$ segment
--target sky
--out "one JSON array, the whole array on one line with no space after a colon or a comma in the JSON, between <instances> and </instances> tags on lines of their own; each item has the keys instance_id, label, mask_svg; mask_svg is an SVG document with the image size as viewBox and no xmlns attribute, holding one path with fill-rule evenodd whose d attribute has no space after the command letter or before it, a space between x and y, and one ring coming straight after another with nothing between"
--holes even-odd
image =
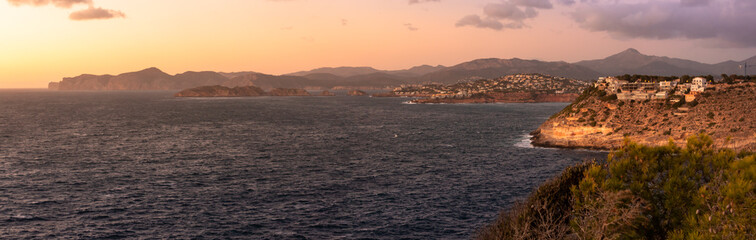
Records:
<instances>
[{"instance_id":1,"label":"sky","mask_svg":"<svg viewBox=\"0 0 756 240\"><path fill-rule=\"evenodd\" d=\"M0 88L45 88L49 82L84 74L115 74L156 67L170 74L192 71L253 71L271 74L282 74L321 67L366 66L388 70L404 69L419 65L452 65L480 58L515 58L574 62L582 60L600 59L632 47L645 54L689 59L706 63L716 63L728 60L740 61L756 55L756 1L750 0L4 0L0 5Z\"/></svg>"}]
</instances>

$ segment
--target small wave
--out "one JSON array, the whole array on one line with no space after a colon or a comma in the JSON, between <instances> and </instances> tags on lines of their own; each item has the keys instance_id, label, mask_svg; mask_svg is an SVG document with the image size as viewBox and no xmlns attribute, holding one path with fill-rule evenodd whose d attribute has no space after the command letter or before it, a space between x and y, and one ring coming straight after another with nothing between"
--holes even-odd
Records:
<instances>
[{"instance_id":1,"label":"small wave","mask_svg":"<svg viewBox=\"0 0 756 240\"><path fill-rule=\"evenodd\" d=\"M521 137L514 145L515 147L526 148L535 148L532 144L531 135L529 134L525 134L521 136Z\"/></svg>"},{"instance_id":2,"label":"small wave","mask_svg":"<svg viewBox=\"0 0 756 240\"><path fill-rule=\"evenodd\" d=\"M6 221L13 222L32 221L46 220L44 218L32 216L33 215L21 214L17 214L13 216L10 216L8 220Z\"/></svg>"}]
</instances>

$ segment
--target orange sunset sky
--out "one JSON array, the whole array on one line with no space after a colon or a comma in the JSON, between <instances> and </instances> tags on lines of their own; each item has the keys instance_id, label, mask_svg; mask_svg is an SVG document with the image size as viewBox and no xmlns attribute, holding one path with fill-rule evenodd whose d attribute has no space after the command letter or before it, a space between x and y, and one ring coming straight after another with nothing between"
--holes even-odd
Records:
<instances>
[{"instance_id":1,"label":"orange sunset sky","mask_svg":"<svg viewBox=\"0 0 756 240\"><path fill-rule=\"evenodd\" d=\"M709 63L731 60L739 61L756 55L756 1L748 0L426 0L2 0L0 8L0 88L45 88L48 82L85 73L96 74L113 74L157 67L170 74L188 71L253 71L271 74L282 74L321 67L352 66L369 66L386 70L403 69L423 64L448 66L479 58L517 58L567 62L603 58L632 46L645 54L683 58Z\"/></svg>"}]
</instances>

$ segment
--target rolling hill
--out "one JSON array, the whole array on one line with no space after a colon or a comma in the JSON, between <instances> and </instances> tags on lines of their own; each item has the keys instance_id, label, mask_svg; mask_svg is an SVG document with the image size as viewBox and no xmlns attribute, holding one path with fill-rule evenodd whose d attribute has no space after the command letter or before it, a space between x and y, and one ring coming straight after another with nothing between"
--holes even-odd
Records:
<instances>
[{"instance_id":1,"label":"rolling hill","mask_svg":"<svg viewBox=\"0 0 756 240\"><path fill-rule=\"evenodd\" d=\"M381 70L370 67L327 67L281 75L271 75L252 71L232 72L187 72L175 75L170 75L154 67L135 72L125 73L117 75L99 75L85 74L75 77L68 77L59 82L50 82L50 89L67 90L178 90L202 86L219 85L228 87L249 86L256 86L267 90L275 88L302 88L314 90L335 89L382 89L391 88L404 84L413 84L436 83L449 84L472 79L489 79L511 74L526 73L537 73L583 80L593 80L600 76L610 76L628 74L661 75L698 75L743 74L739 67L743 62L756 63L756 56L740 62L728 61L716 64L707 64L683 59L645 55L631 48L603 59L591 60L569 63L561 61L552 62L535 60L487 58L474 60L458 64L450 67L423 65L401 70Z\"/></svg>"}]
</instances>

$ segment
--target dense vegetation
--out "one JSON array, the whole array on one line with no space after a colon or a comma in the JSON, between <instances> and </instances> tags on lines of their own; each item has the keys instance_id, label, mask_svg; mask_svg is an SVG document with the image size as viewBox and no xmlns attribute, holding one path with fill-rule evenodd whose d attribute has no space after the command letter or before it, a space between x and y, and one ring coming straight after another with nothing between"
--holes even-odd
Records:
<instances>
[{"instance_id":1,"label":"dense vegetation","mask_svg":"<svg viewBox=\"0 0 756 240\"><path fill-rule=\"evenodd\" d=\"M502 213L496 221L479 232L478 239L756 239L756 154L711 148L713 140L705 134L701 134L689 138L685 147L680 147L671 142L667 146L649 147L626 141L622 148L610 153L606 161L583 163L565 170L561 175L539 187L525 201Z\"/></svg>"}]
</instances>

